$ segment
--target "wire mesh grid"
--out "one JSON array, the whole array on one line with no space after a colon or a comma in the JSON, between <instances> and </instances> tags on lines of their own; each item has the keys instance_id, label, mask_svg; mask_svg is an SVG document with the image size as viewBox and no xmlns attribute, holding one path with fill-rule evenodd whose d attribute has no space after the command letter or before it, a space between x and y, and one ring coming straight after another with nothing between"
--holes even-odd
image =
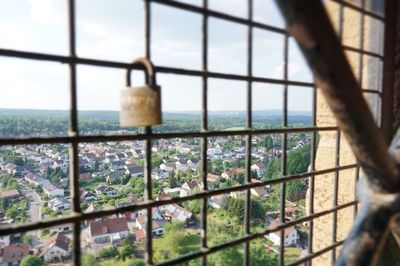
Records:
<instances>
[{"instance_id":1,"label":"wire mesh grid","mask_svg":"<svg viewBox=\"0 0 400 266\"><path fill-rule=\"evenodd\" d=\"M69 143L71 183L70 184L73 213L69 216L41 222L14 226L10 228L0 228L0 235L29 231L67 223L74 223L73 245L75 265L80 265L81 257L81 223L87 220L124 212L147 209L145 259L146 265L154 265L152 233L152 208L171 203L176 203L198 199L202 200L201 209L201 250L156 265L174 265L198 258L201 258L201 265L206 265L208 255L224 249L242 244L244 248L243 265L250 265L250 241L264 236L272 232L280 232L279 265L285 265L284 229L305 222L309 223L308 246L308 255L296 261L292 265L310 264L313 258L330 251L334 262L336 255L336 248L342 245L344 241L338 241L336 233L337 221L337 212L342 209L352 207L357 211L357 202L353 201L342 205L338 205L338 188L339 170L356 169L356 178L358 178L359 171L357 164L341 165L339 160L341 136L336 127L318 127L316 117L316 89L313 83L288 80L288 43L290 37L286 30L262 23L253 20L253 0L247 0L248 13L246 19L209 9L208 0L203 0L202 7L175 1L153 0L144 0L145 28L145 56L151 60L151 23L152 19L151 6L155 3L202 15L202 70L181 69L164 66L155 66L155 72L202 77L202 105L201 128L200 132L182 133L153 133L151 127L145 128L144 133L106 136L100 135L80 135L78 127L77 88L77 65L86 65L124 69L131 65L125 63L78 57L76 53L76 29L75 0L68 0L69 56L4 49L0 49L0 56L65 63L69 65L70 97L70 121L69 136L57 137L0 138L0 145L42 144L47 143ZM79 185L79 156L78 145L83 142L88 143L125 140L140 140L145 142L145 201L136 205L120 207L110 210L105 210L89 213L83 213L80 206ZM181 138L201 138L201 173L203 190L197 194L171 199L156 201L152 198L152 180L151 175L152 141L159 139ZM210 17L237 23L247 27L247 75L213 72L208 70L208 37ZM207 148L208 138L219 136L244 136L246 141L246 165L245 184L239 186L215 190L210 190L207 185ZM229 80L238 80L247 82L246 111L246 129L236 131L208 131L208 78L217 78ZM208 197L233 192L245 189L244 236L209 248L207 232ZM284 58L283 79L275 79L253 76L253 32L255 28L284 35ZM281 178L251 183L251 163L252 137L265 134L282 134ZM276 129L254 129L252 122L252 94L254 82L283 85L283 121L281 127ZM250 229L251 194L249 189L274 184L281 184L280 197L280 219L282 224L272 230L268 229L258 233L252 233ZM305 128L291 128L288 124L288 85L312 88L312 126ZM305 132L311 134L311 164L309 173L287 175L287 148L288 134ZM309 179L309 188L310 198L308 216L287 222L285 216L286 183L291 181ZM337 131L335 167L323 170L315 170L315 162L317 132ZM359 6L343 1L332 1L340 4L339 25L339 37L342 38L343 24L343 8L349 8L361 14L360 48L342 46L346 50L373 57L383 61L384 56L364 49L364 26L366 15L385 23L385 17L366 10L364 0ZM335 172L333 207L326 211L314 212L314 182L317 175ZM326 214L333 214L333 225L332 244L321 250L313 250L313 220ZM373 93L381 97L381 91L363 89L367 93ZM359 56L359 69L363 69L363 56ZM363 78L363 71L359 71L358 78L361 85ZM143 70L140 66L134 69Z\"/></svg>"}]
</instances>

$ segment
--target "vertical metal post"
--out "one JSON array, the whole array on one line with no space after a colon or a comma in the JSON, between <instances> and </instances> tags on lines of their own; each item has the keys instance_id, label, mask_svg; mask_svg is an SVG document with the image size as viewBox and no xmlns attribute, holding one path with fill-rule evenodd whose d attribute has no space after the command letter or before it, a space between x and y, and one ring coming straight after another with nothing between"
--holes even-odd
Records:
<instances>
[{"instance_id":1,"label":"vertical metal post","mask_svg":"<svg viewBox=\"0 0 400 266\"><path fill-rule=\"evenodd\" d=\"M69 36L69 55L72 59L69 64L70 72L70 120L69 135L73 137L78 137L79 135L78 122L77 99L76 65L75 58L76 58L75 21L75 0L68 0L68 14ZM79 158L78 141L74 138L74 141L69 145L70 169L71 195L73 212L81 214L79 188ZM79 220L73 223L74 227L73 243L74 249L74 265L80 265L81 257L81 244L80 240L81 232L81 224Z\"/></svg>"},{"instance_id":2,"label":"vertical metal post","mask_svg":"<svg viewBox=\"0 0 400 266\"><path fill-rule=\"evenodd\" d=\"M144 163L145 171L145 201L152 201L152 180L151 171L152 173L151 152L152 140L151 138L152 130L149 126L145 128L146 139L145 142L145 159ZM147 59L151 60L151 4L149 0L144 0L145 36L145 55ZM146 225L146 247L145 260L147 265L152 265L153 263L152 221L152 208L148 207L146 212L147 216ZM146 83L150 82L146 79Z\"/></svg>"},{"instance_id":3,"label":"vertical metal post","mask_svg":"<svg viewBox=\"0 0 400 266\"><path fill-rule=\"evenodd\" d=\"M385 135L386 141L389 143L393 136L395 128L393 126L394 123L393 118L393 112L394 102L393 102L395 78L395 68L396 46L396 26L398 14L398 0L385 0L385 21L383 61L383 75L381 105L382 108L381 113L382 113L381 120L381 127Z\"/></svg>"},{"instance_id":4,"label":"vertical metal post","mask_svg":"<svg viewBox=\"0 0 400 266\"><path fill-rule=\"evenodd\" d=\"M315 171L315 160L316 156L317 138L317 133L312 131L311 141L310 164L310 170L311 172ZM315 175L311 175L309 182L309 205L308 214L313 216L314 212L314 193ZM316 116L317 106L317 88L315 87L313 88L312 103L312 124L315 128L317 124ZM313 252L313 220L309 220L309 224L308 245L307 249L310 256ZM313 265L311 260L306 263L309 266Z\"/></svg>"},{"instance_id":5,"label":"vertical metal post","mask_svg":"<svg viewBox=\"0 0 400 266\"><path fill-rule=\"evenodd\" d=\"M281 175L286 177L287 173L287 139L288 137L286 132L282 136L282 146L281 169ZM285 223L286 194L286 182L281 183L280 198L280 217L281 223ZM282 124L283 128L288 128L288 85L285 83L283 93L283 119ZM283 75L285 76L283 78L286 82L288 79L288 58L289 42L289 38L288 34L285 34L284 41L284 71ZM285 264L284 254L285 252L285 243L284 228L280 232L279 262L280 266Z\"/></svg>"},{"instance_id":6,"label":"vertical metal post","mask_svg":"<svg viewBox=\"0 0 400 266\"><path fill-rule=\"evenodd\" d=\"M246 176L245 183L251 183L251 165L252 157L251 159L252 149L252 135L250 134L246 136ZM248 27L247 40L247 75L252 77L252 57L253 35L252 27L250 24ZM245 227L245 236L250 234L251 208L251 194L249 189L246 190L244 223ZM247 113L246 125L247 129L252 129L252 82L248 80L247 85ZM244 256L243 265L245 266L250 265L250 260L249 256L250 252L250 242L246 242L244 245ZM248 17L249 21L253 21L253 0L248 0Z\"/></svg>"},{"instance_id":7,"label":"vertical metal post","mask_svg":"<svg viewBox=\"0 0 400 266\"><path fill-rule=\"evenodd\" d=\"M208 15L205 13L203 13L202 20L202 68L204 72L208 71ZM208 132L208 79L205 75L202 78L202 115L201 132ZM203 191L208 191L207 175L208 169L208 158L207 154L208 148L208 138L204 136L201 140L201 160L202 166L201 171L203 187ZM208 249L207 238L207 224L208 198L206 197L202 198L201 219L201 249ZM205 254L201 259L201 265L207 265L207 257ZM203 0L203 8L206 9L208 8L208 0Z\"/></svg>"}]
</instances>

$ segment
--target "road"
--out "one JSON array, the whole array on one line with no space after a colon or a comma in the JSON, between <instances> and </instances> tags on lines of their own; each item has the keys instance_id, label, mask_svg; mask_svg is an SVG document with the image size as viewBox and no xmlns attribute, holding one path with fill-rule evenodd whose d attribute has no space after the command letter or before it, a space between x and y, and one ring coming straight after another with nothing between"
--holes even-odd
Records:
<instances>
[{"instance_id":1,"label":"road","mask_svg":"<svg viewBox=\"0 0 400 266\"><path fill-rule=\"evenodd\" d=\"M30 188L22 185L21 187L21 191L28 199L32 199L33 200L29 200L29 212L30 222L37 222L41 220L41 208L40 208L43 202L37 192ZM32 235L36 236L39 240L41 236L41 234L40 230L36 230L38 231L32 232Z\"/></svg>"}]
</instances>

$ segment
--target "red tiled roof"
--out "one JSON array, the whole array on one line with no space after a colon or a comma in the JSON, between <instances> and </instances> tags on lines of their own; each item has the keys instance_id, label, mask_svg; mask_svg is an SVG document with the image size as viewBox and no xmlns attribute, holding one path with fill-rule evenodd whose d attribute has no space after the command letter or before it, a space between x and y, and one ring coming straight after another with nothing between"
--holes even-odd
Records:
<instances>
[{"instance_id":1,"label":"red tiled roof","mask_svg":"<svg viewBox=\"0 0 400 266\"><path fill-rule=\"evenodd\" d=\"M210 180L214 182L220 179L220 176L209 173L207 175L207 180Z\"/></svg>"},{"instance_id":2,"label":"red tiled roof","mask_svg":"<svg viewBox=\"0 0 400 266\"><path fill-rule=\"evenodd\" d=\"M107 234L120 232L129 230L127 223L127 219L124 217L119 217L121 218L116 218L103 220L99 221L94 221L90 223L90 230L91 236L95 236Z\"/></svg>"},{"instance_id":3,"label":"red tiled roof","mask_svg":"<svg viewBox=\"0 0 400 266\"><path fill-rule=\"evenodd\" d=\"M187 181L186 183L190 190L192 190L198 187L199 187L199 183L195 180L190 180L192 181Z\"/></svg>"},{"instance_id":4,"label":"red tiled roof","mask_svg":"<svg viewBox=\"0 0 400 266\"><path fill-rule=\"evenodd\" d=\"M1 191L0 192L0 198L7 198L5 199L11 198L15 198L20 196L20 192L16 189L11 189L13 190Z\"/></svg>"},{"instance_id":5,"label":"red tiled roof","mask_svg":"<svg viewBox=\"0 0 400 266\"><path fill-rule=\"evenodd\" d=\"M279 219L279 218L275 220L270 223L269 228L270 229L272 230L276 228L280 225L282 224ZM284 237L288 236L294 229L295 231L295 227L293 226L289 227L284 229ZM280 236L280 231L276 231L278 232L272 232L275 234L279 236Z\"/></svg>"},{"instance_id":6,"label":"red tiled roof","mask_svg":"<svg viewBox=\"0 0 400 266\"><path fill-rule=\"evenodd\" d=\"M135 233L136 241L138 241L145 238L146 234L145 235L145 230L141 229L142 230L137 230Z\"/></svg>"},{"instance_id":7,"label":"red tiled roof","mask_svg":"<svg viewBox=\"0 0 400 266\"><path fill-rule=\"evenodd\" d=\"M29 245L27 244L12 244L14 245L7 246L2 249L3 257L3 263L8 263L21 261L25 256L29 255Z\"/></svg>"},{"instance_id":8,"label":"red tiled roof","mask_svg":"<svg viewBox=\"0 0 400 266\"><path fill-rule=\"evenodd\" d=\"M55 235L47 241L43 250L39 256L40 257L41 257L47 253L49 249L50 249L55 246L59 247L59 248L64 250L64 251L68 252L69 250L70 239L66 236L59 233L58 233Z\"/></svg>"}]
</instances>

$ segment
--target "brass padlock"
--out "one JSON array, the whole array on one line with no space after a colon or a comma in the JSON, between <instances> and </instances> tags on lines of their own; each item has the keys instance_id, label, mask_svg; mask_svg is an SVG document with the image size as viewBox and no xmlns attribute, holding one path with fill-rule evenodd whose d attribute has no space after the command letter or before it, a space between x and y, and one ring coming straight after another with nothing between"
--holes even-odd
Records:
<instances>
[{"instance_id":1,"label":"brass padlock","mask_svg":"<svg viewBox=\"0 0 400 266\"><path fill-rule=\"evenodd\" d=\"M121 96L120 126L121 127L150 126L160 124L162 123L161 104L161 87L156 85L156 79L153 65L147 58L139 58L132 63L132 67L128 68L126 80L127 86L121 90ZM133 66L138 64L143 65L145 69L147 85L135 87L131 87L131 73Z\"/></svg>"}]
</instances>

